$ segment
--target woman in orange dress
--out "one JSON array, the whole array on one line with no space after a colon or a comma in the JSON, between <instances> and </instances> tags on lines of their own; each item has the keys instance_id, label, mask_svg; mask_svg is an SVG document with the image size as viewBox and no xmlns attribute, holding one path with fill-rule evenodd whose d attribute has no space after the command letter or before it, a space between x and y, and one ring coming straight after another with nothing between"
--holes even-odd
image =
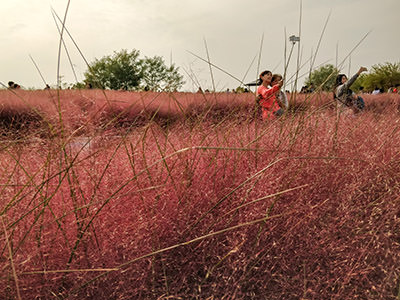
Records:
<instances>
[{"instance_id":1,"label":"woman in orange dress","mask_svg":"<svg viewBox=\"0 0 400 300\"><path fill-rule=\"evenodd\" d=\"M262 116L263 120L270 120L275 118L278 116L282 115L283 111L279 106L276 97L276 92L280 90L280 89L283 84L282 80L278 81L278 83L271 87L269 87L271 83L272 77L272 73L269 71L263 71L260 75L259 79L260 85L257 90L257 99L262 109Z\"/></svg>"}]
</instances>

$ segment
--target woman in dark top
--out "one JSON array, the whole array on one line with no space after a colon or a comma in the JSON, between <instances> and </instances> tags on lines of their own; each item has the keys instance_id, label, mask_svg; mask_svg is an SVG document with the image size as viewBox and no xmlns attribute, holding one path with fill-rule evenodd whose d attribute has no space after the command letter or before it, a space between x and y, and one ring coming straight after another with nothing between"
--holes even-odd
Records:
<instances>
[{"instance_id":1,"label":"woman in dark top","mask_svg":"<svg viewBox=\"0 0 400 300\"><path fill-rule=\"evenodd\" d=\"M342 74L339 74L336 79L336 83L334 89L334 99L340 102L342 108L350 108L356 113L363 110L365 105L364 101L361 97L356 95L350 88L351 86L359 76L362 72L367 71L367 68L361 67L358 72L354 75L348 80L346 75Z\"/></svg>"}]
</instances>

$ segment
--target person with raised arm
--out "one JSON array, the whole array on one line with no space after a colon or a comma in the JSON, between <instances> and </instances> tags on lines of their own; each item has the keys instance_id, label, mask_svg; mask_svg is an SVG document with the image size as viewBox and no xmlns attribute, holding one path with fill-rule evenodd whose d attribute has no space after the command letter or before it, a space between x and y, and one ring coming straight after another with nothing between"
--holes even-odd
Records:
<instances>
[{"instance_id":1,"label":"person with raised arm","mask_svg":"<svg viewBox=\"0 0 400 300\"><path fill-rule=\"evenodd\" d=\"M346 74L339 74L336 79L336 82L334 88L334 99L340 103L342 109L351 108L355 114L363 110L365 106L365 102L361 97L356 95L350 88L351 86L360 75L363 72L367 71L367 68L363 67L360 67L359 71L348 80Z\"/></svg>"}]
</instances>

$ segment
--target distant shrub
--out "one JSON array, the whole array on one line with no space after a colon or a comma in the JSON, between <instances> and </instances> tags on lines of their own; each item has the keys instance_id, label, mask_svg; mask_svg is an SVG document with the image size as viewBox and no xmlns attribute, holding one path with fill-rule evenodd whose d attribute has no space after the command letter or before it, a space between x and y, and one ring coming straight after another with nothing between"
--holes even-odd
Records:
<instances>
[{"instance_id":1,"label":"distant shrub","mask_svg":"<svg viewBox=\"0 0 400 300\"><path fill-rule=\"evenodd\" d=\"M6 107L0 110L0 132L4 135L19 136L24 137L22 136L30 135L31 133L41 129L43 124L43 120L40 114L34 111L26 109L18 109L10 107Z\"/></svg>"}]
</instances>

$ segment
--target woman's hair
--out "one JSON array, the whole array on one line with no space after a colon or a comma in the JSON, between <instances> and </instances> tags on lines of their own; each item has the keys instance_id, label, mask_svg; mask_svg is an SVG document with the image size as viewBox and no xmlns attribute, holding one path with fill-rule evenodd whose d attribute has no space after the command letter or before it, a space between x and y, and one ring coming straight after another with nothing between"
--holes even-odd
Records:
<instances>
[{"instance_id":1,"label":"woman's hair","mask_svg":"<svg viewBox=\"0 0 400 300\"><path fill-rule=\"evenodd\" d=\"M342 78L344 77L348 77L344 74L338 74L336 78L335 85L334 83L333 90L333 96L335 100L336 98L336 90L338 86L342 85Z\"/></svg>"},{"instance_id":2,"label":"woman's hair","mask_svg":"<svg viewBox=\"0 0 400 300\"><path fill-rule=\"evenodd\" d=\"M335 88L342 84L342 78L344 77L348 77L344 74L338 74L336 78L335 87Z\"/></svg>"},{"instance_id":3,"label":"woman's hair","mask_svg":"<svg viewBox=\"0 0 400 300\"><path fill-rule=\"evenodd\" d=\"M272 72L268 70L266 70L262 72L259 76L259 78L256 82L257 85L261 85L262 84L262 80L261 78L265 75L269 73L270 74L272 74Z\"/></svg>"}]
</instances>

